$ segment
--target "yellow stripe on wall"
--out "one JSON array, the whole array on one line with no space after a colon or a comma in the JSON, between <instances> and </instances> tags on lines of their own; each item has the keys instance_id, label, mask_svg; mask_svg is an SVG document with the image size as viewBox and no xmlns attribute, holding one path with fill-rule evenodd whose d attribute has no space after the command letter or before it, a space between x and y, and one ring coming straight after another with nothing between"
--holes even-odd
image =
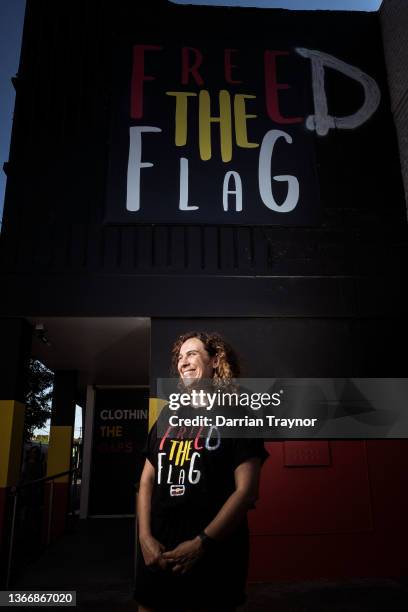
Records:
<instances>
[{"instance_id":1,"label":"yellow stripe on wall","mask_svg":"<svg viewBox=\"0 0 408 612\"><path fill-rule=\"evenodd\" d=\"M17 484L20 477L21 459L21 455L23 439L23 432L25 412L25 405L15 400L0 400L0 487L12 486Z\"/></svg>"},{"instance_id":2,"label":"yellow stripe on wall","mask_svg":"<svg viewBox=\"0 0 408 612\"><path fill-rule=\"evenodd\" d=\"M50 433L47 466L47 476L51 476L55 474L70 470L71 466L72 441L73 435L73 426L54 426L56 425L50 427ZM69 482L69 474L56 479L55 482L61 483L65 483Z\"/></svg>"},{"instance_id":3,"label":"yellow stripe on wall","mask_svg":"<svg viewBox=\"0 0 408 612\"><path fill-rule=\"evenodd\" d=\"M149 398L149 421L148 426L149 432L151 428L152 428L164 406L168 403L167 401L159 398Z\"/></svg>"}]
</instances>

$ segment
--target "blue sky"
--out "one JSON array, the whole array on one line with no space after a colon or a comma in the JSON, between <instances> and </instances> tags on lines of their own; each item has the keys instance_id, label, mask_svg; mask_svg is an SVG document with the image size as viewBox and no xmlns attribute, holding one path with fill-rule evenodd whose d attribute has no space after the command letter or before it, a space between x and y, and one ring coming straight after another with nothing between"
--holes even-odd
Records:
<instances>
[{"instance_id":1,"label":"blue sky","mask_svg":"<svg viewBox=\"0 0 408 612\"><path fill-rule=\"evenodd\" d=\"M10 79L18 70L25 4L25 0L0 0L0 141L0 220L2 216L5 185L5 176L2 170L2 165L8 159L10 140L10 134L14 103L14 91ZM172 0L181 4L220 4L236 6L258 6L265 7L310 10L322 9L376 11L379 7L382 0L245 0Z\"/></svg>"},{"instance_id":2,"label":"blue sky","mask_svg":"<svg viewBox=\"0 0 408 612\"><path fill-rule=\"evenodd\" d=\"M198 4L215 5L259 7L266 8L285 8L295 10L316 10L320 9L333 10L349 10L372 11L377 11L383 0L170 0L175 3L180 4Z\"/></svg>"},{"instance_id":3,"label":"blue sky","mask_svg":"<svg viewBox=\"0 0 408 612\"><path fill-rule=\"evenodd\" d=\"M0 0L0 117L0 220L2 216L4 197L4 193L6 178L2 169L4 162L8 160L11 126L14 104L14 90L10 79L17 73L20 54L21 41L25 6L25 0Z\"/></svg>"}]
</instances>

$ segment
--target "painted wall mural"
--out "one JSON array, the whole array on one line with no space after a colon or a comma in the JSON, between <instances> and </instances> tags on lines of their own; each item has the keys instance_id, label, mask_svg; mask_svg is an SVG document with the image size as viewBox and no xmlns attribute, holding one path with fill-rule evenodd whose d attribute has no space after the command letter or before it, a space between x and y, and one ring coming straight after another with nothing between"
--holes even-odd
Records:
<instances>
[{"instance_id":1,"label":"painted wall mural","mask_svg":"<svg viewBox=\"0 0 408 612\"><path fill-rule=\"evenodd\" d=\"M177 47L153 43L147 44L118 45L113 84L113 107L106 221L116 223L166 223L316 225L320 223L319 179L316 158L316 139L328 137L333 130L357 130L371 119L380 105L381 93L376 80L358 67L322 51L301 47L287 49L225 48L217 43ZM332 112L333 101L326 87L327 73L341 78L346 112ZM335 100L335 108L341 108L342 100Z\"/></svg>"}]
</instances>

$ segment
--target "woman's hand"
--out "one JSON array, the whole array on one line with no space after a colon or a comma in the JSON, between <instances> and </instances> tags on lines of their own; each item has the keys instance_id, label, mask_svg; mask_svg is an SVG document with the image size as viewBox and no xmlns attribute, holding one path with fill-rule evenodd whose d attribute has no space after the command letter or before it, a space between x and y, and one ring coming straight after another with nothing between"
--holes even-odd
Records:
<instances>
[{"instance_id":1,"label":"woman's hand","mask_svg":"<svg viewBox=\"0 0 408 612\"><path fill-rule=\"evenodd\" d=\"M150 569L166 569L168 562L163 558L163 554L165 550L164 545L159 542L151 535L140 537L140 543L143 556L146 566Z\"/></svg>"},{"instance_id":2,"label":"woman's hand","mask_svg":"<svg viewBox=\"0 0 408 612\"><path fill-rule=\"evenodd\" d=\"M188 540L179 544L177 547L172 550L163 553L162 558L167 562L173 565L172 570L173 572L183 574L190 570L193 565L200 559L203 554L203 548L201 540L198 536L192 540Z\"/></svg>"}]
</instances>

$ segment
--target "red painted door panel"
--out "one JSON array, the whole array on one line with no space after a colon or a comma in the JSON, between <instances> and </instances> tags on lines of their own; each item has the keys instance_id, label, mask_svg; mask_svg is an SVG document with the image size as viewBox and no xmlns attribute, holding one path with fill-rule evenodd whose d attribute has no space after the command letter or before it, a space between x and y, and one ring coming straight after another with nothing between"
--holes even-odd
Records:
<instances>
[{"instance_id":1,"label":"red painted door panel","mask_svg":"<svg viewBox=\"0 0 408 612\"><path fill-rule=\"evenodd\" d=\"M356 441L271 442L266 445L271 456L264 465L257 509L250 513L251 547L250 580L279 580L327 578L362 576L392 576L404 574L407 570L405 555L407 540L406 522L408 515L407 492L408 456L408 441L404 440Z\"/></svg>"},{"instance_id":2,"label":"red painted door panel","mask_svg":"<svg viewBox=\"0 0 408 612\"><path fill-rule=\"evenodd\" d=\"M338 444L322 441L328 450L329 461L328 465L319 466L308 463L308 451L316 442L275 442L268 445L270 456L264 466L260 491L260 503L256 513L250 517L251 533L256 534L300 534L354 532L369 531L372 527L369 487L366 456L364 442L342 442L340 449ZM304 448L305 455L304 464L285 466L285 447L294 445Z\"/></svg>"}]
</instances>

